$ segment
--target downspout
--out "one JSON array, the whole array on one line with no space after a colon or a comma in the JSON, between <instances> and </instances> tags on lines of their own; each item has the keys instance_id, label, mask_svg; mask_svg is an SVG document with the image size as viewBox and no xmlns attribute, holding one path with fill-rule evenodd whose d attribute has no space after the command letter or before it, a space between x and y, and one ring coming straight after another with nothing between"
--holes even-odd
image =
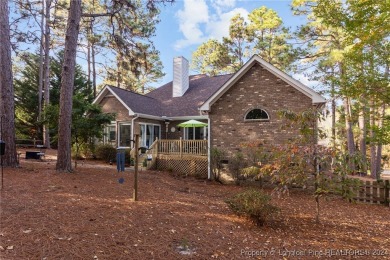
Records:
<instances>
[{"instance_id":1,"label":"downspout","mask_svg":"<svg viewBox=\"0 0 390 260\"><path fill-rule=\"evenodd\" d=\"M139 118L138 114L135 114L135 116L131 121L131 133L134 138L134 124L135 120ZM130 148L134 148L135 144L134 142L131 142L131 146L133 146Z\"/></svg>"},{"instance_id":2,"label":"downspout","mask_svg":"<svg viewBox=\"0 0 390 260\"><path fill-rule=\"evenodd\" d=\"M211 121L209 115L208 116L208 178L210 181L211 177L211 127L210 123Z\"/></svg>"}]
</instances>

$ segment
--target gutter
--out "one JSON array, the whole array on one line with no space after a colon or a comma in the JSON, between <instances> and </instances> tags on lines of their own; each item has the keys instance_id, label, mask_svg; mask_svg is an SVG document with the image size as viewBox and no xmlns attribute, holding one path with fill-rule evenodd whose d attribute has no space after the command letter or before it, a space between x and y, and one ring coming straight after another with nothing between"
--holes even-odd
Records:
<instances>
[{"instance_id":1,"label":"gutter","mask_svg":"<svg viewBox=\"0 0 390 260\"><path fill-rule=\"evenodd\" d=\"M160 116L155 116L146 114L145 114L138 113L133 115L137 115L135 116L148 119L160 120L158 121L164 121L165 119Z\"/></svg>"},{"instance_id":2,"label":"gutter","mask_svg":"<svg viewBox=\"0 0 390 260\"><path fill-rule=\"evenodd\" d=\"M189 120L194 119L203 120L208 119L208 116L202 115L198 116L182 116L170 117L166 118L173 121L180 120Z\"/></svg>"}]
</instances>

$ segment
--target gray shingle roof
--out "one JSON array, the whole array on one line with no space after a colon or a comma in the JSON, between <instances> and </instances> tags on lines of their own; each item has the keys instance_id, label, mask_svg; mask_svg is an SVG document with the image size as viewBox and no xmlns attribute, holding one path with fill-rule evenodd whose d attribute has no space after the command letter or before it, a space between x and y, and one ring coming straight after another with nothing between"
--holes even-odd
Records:
<instances>
[{"instance_id":1,"label":"gray shingle roof","mask_svg":"<svg viewBox=\"0 0 390 260\"><path fill-rule=\"evenodd\" d=\"M162 110L160 101L150 97L131 91L111 86L110 85L110 89L135 113L139 113L152 115L161 116L161 112Z\"/></svg>"},{"instance_id":2,"label":"gray shingle roof","mask_svg":"<svg viewBox=\"0 0 390 260\"><path fill-rule=\"evenodd\" d=\"M182 97L172 97L172 81L156 89L145 95L139 94L132 91L110 86L110 89L135 113L139 113L157 116L177 117L180 116L198 116L199 112L198 108L213 94L233 75L231 74L210 77L202 74L190 76L188 89Z\"/></svg>"},{"instance_id":3,"label":"gray shingle roof","mask_svg":"<svg viewBox=\"0 0 390 260\"><path fill-rule=\"evenodd\" d=\"M196 116L200 114L198 108L228 80L233 74L215 76L211 77L203 74L195 75L189 77L189 88L182 97L172 97L172 82L170 82L145 95L160 101L163 115L168 117L187 116Z\"/></svg>"}]
</instances>

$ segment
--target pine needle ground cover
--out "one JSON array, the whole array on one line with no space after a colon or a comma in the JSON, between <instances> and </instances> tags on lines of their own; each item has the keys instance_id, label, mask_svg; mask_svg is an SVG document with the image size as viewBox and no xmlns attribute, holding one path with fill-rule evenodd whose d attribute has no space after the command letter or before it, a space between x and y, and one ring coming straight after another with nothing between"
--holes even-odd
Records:
<instances>
[{"instance_id":1,"label":"pine needle ground cover","mask_svg":"<svg viewBox=\"0 0 390 260\"><path fill-rule=\"evenodd\" d=\"M281 259L293 254L302 254L297 259L310 259L325 253L362 255L367 259L385 259L390 257L390 208L375 205L351 204L338 198L322 201L321 224L315 224L314 201L310 194L300 191L291 191L288 197L272 197L271 202L280 209L278 216L266 222L261 228L247 218L238 216L230 209L224 200L246 189L238 186L226 186L211 182L189 178L176 178L166 172L148 171L143 170L139 175L139 202L132 201L133 178L129 172L117 173L116 166L96 161L79 162L77 171L71 174L55 174L55 157L48 152L45 161L21 160L21 169L4 169L4 188L1 192L0 217L0 259L206 259L244 259L254 256L261 259ZM349 258L339 254L336 259Z\"/></svg>"}]
</instances>

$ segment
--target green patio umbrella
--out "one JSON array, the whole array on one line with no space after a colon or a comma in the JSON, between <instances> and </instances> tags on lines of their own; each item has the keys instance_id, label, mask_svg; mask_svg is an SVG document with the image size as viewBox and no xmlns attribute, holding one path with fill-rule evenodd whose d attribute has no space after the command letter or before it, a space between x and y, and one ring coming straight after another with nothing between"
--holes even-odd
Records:
<instances>
[{"instance_id":1,"label":"green patio umbrella","mask_svg":"<svg viewBox=\"0 0 390 260\"><path fill-rule=\"evenodd\" d=\"M177 125L180 127L184 127L182 128L191 127L204 127L209 125L206 123L201 122L196 120L190 120L179 124Z\"/></svg>"}]
</instances>

